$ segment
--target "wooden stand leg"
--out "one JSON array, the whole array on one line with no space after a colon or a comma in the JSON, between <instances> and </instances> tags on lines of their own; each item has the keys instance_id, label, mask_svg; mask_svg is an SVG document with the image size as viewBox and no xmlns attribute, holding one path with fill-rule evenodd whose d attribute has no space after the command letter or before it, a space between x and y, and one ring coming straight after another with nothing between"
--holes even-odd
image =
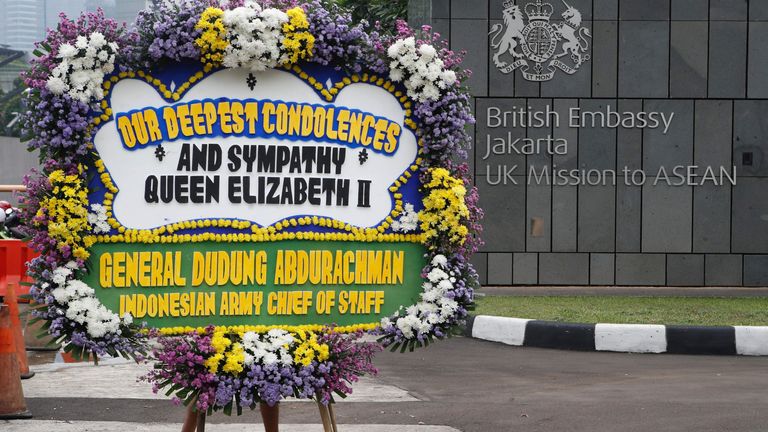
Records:
<instances>
[{"instance_id":1,"label":"wooden stand leg","mask_svg":"<svg viewBox=\"0 0 768 432\"><path fill-rule=\"evenodd\" d=\"M333 430L333 432L338 432L333 405L334 404L330 403L327 406Z\"/></svg>"},{"instance_id":2,"label":"wooden stand leg","mask_svg":"<svg viewBox=\"0 0 768 432\"><path fill-rule=\"evenodd\" d=\"M323 426L324 432L333 432L333 428L332 423L328 409L328 406L324 405L319 401L317 402Z\"/></svg>"},{"instance_id":3,"label":"wooden stand leg","mask_svg":"<svg viewBox=\"0 0 768 432\"><path fill-rule=\"evenodd\" d=\"M278 432L279 424L279 403L278 403L271 407L267 404L261 401L260 406L260 410L265 430L265 432Z\"/></svg>"},{"instance_id":4,"label":"wooden stand leg","mask_svg":"<svg viewBox=\"0 0 768 432\"><path fill-rule=\"evenodd\" d=\"M206 415L203 411L197 413L197 432L205 432Z\"/></svg>"},{"instance_id":5,"label":"wooden stand leg","mask_svg":"<svg viewBox=\"0 0 768 432\"><path fill-rule=\"evenodd\" d=\"M197 426L197 422L198 414L194 409L194 404L190 404L187 410L185 419L182 428L182 432L195 432Z\"/></svg>"}]
</instances>

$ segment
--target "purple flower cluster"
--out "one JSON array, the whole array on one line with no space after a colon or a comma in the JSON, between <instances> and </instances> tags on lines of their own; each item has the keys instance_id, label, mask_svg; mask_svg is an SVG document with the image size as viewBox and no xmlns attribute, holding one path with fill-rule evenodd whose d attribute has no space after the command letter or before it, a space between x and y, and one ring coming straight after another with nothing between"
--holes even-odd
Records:
<instances>
[{"instance_id":1,"label":"purple flower cluster","mask_svg":"<svg viewBox=\"0 0 768 432\"><path fill-rule=\"evenodd\" d=\"M475 120L471 112L468 93L457 89L451 89L438 100L419 102L415 104L414 115L418 120L419 127L417 135L426 150L424 157L424 169L437 166L448 167L451 160L467 159L467 150L471 143L471 138L465 129L467 125L474 124Z\"/></svg>"},{"instance_id":2,"label":"purple flower cluster","mask_svg":"<svg viewBox=\"0 0 768 432\"><path fill-rule=\"evenodd\" d=\"M91 119L90 109L87 104L72 98L67 95L56 95L44 88L38 92L31 92L26 100L28 110L24 117L23 129L25 134L31 137L27 143L30 149L40 150L40 160L55 160L59 166L72 166L77 164L77 159L87 156L90 136L88 125Z\"/></svg>"},{"instance_id":3,"label":"purple flower cluster","mask_svg":"<svg viewBox=\"0 0 768 432\"><path fill-rule=\"evenodd\" d=\"M242 406L254 408L257 402L263 402L272 407L284 398L294 396L307 399L312 398L325 387L325 380L320 374L324 371L330 370L331 366L325 363L312 362L309 366L294 367L288 366L254 364L244 371L242 376L220 375L216 391L216 405L214 409L220 409L234 402Z\"/></svg>"},{"instance_id":4,"label":"purple flower cluster","mask_svg":"<svg viewBox=\"0 0 768 432\"><path fill-rule=\"evenodd\" d=\"M323 65L332 65L338 70L344 70L354 73L369 71L379 74L385 73L388 69L387 64L380 55L383 51L382 45L377 32L367 29L367 23L363 22L354 24L350 13L341 9L335 5L327 5L319 0L315 0L304 5L310 25L309 31L315 38L315 44L313 50L313 56L310 61Z\"/></svg>"},{"instance_id":5,"label":"purple flower cluster","mask_svg":"<svg viewBox=\"0 0 768 432\"><path fill-rule=\"evenodd\" d=\"M211 330L201 334L193 333L185 337L159 337L157 340L160 346L152 351L153 360L157 362L152 370L140 379L152 383L155 394L166 387L175 387L180 390L176 392L179 397L183 398L186 404L194 402L199 410L204 411L216 404L219 377L215 374L210 372L204 364L206 359L215 352L211 345Z\"/></svg>"},{"instance_id":6,"label":"purple flower cluster","mask_svg":"<svg viewBox=\"0 0 768 432\"><path fill-rule=\"evenodd\" d=\"M465 202L469 212L469 216L466 221L469 232L465 242L458 250L465 257L470 257L480 249L484 243L481 236L483 231L481 222L485 214L479 204L479 191L473 184L469 170L468 164L463 163L456 166L456 172L463 181L467 190L465 197ZM476 282L476 273L474 279Z\"/></svg>"},{"instance_id":7,"label":"purple flower cluster","mask_svg":"<svg viewBox=\"0 0 768 432\"><path fill-rule=\"evenodd\" d=\"M333 402L333 393L345 395L352 392L351 384L358 381L360 376L367 375L376 375L379 371L373 364L374 355L382 349L379 344L361 341L362 332L347 334L341 334L332 330L324 332L318 337L318 343L327 344L330 348L330 360L328 367L319 367L318 371L326 385L319 389L317 394L321 403Z\"/></svg>"},{"instance_id":8,"label":"purple flower cluster","mask_svg":"<svg viewBox=\"0 0 768 432\"><path fill-rule=\"evenodd\" d=\"M162 59L181 61L186 59L199 60L200 52L194 41L202 33L195 28L201 14L208 5L208 2L196 0L186 0L179 2L157 2L153 7L140 11L136 21L136 28L139 38L139 50L137 50L137 63L144 66L148 67Z\"/></svg>"},{"instance_id":9,"label":"purple flower cluster","mask_svg":"<svg viewBox=\"0 0 768 432\"><path fill-rule=\"evenodd\" d=\"M307 399L316 398L325 404L333 401L332 393L350 394L352 390L349 384L358 380L361 375L378 372L372 363L373 356L380 349L379 345L358 341L363 333L341 334L328 327L318 335L318 342L330 345L330 358L322 362L314 361L307 365L252 364L236 375L222 372L215 374L210 372L205 365L205 360L216 352L211 345L212 326L203 333L194 332L184 336L170 336L157 338L160 346L151 353L156 366L141 379L152 384L154 393L171 387L177 398L186 404L195 403L198 410L231 412L232 407L248 407L252 409L260 402L273 406L288 396Z\"/></svg>"}]
</instances>

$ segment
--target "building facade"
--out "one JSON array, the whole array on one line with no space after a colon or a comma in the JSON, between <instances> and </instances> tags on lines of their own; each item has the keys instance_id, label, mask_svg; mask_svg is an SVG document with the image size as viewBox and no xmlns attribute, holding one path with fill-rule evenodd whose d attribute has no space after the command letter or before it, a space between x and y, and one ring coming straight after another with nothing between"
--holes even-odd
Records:
<instances>
[{"instance_id":1,"label":"building facade","mask_svg":"<svg viewBox=\"0 0 768 432\"><path fill-rule=\"evenodd\" d=\"M34 43L40 40L44 36L45 24L45 1L41 0L0 0L0 7L3 12L0 16L0 45L7 45L10 49L27 52L31 52L34 48Z\"/></svg>"},{"instance_id":2,"label":"building facade","mask_svg":"<svg viewBox=\"0 0 768 432\"><path fill-rule=\"evenodd\" d=\"M768 286L768 74L768 2L732 0L416 0L410 7L412 23L429 25L450 40L452 50L465 50L477 121L470 161L485 213L485 245L474 261L485 285L569 285Z\"/></svg>"}]
</instances>

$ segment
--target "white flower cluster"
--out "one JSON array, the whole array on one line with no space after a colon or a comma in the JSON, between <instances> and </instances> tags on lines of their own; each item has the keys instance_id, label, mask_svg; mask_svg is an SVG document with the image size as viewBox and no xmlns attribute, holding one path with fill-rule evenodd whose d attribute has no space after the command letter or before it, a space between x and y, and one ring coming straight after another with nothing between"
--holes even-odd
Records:
<instances>
[{"instance_id":1,"label":"white flower cluster","mask_svg":"<svg viewBox=\"0 0 768 432\"><path fill-rule=\"evenodd\" d=\"M103 337L110 333L119 333L121 321L119 316L108 309L95 297L93 288L81 281L73 278L73 273L77 266L76 262L69 262L65 266L54 269L52 280L56 287L51 292L57 303L63 307L62 315L71 320L85 326L88 335L94 338ZM132 316L126 313L121 322L127 325L132 323Z\"/></svg>"},{"instance_id":2,"label":"white flower cluster","mask_svg":"<svg viewBox=\"0 0 768 432\"><path fill-rule=\"evenodd\" d=\"M67 94L73 98L86 103L93 99L97 100L103 97L102 85L105 74L110 73L114 70L114 63L118 47L116 43L107 41L103 34L99 32L94 32L87 36L78 36L74 45L67 43L60 44L57 57L61 59L60 63L53 69L52 74L48 79L46 85L49 90L56 94Z\"/></svg>"},{"instance_id":3,"label":"white flower cluster","mask_svg":"<svg viewBox=\"0 0 768 432\"><path fill-rule=\"evenodd\" d=\"M248 366L258 363L266 365L270 365L278 363L282 366L291 366L294 360L288 351L289 346L294 342L294 338L286 331L281 329L272 329L266 334L260 334L253 332L247 332L243 335L242 344L244 351L244 364Z\"/></svg>"},{"instance_id":4,"label":"white flower cluster","mask_svg":"<svg viewBox=\"0 0 768 432\"><path fill-rule=\"evenodd\" d=\"M261 71L274 68L280 63L284 62L286 58L281 58L281 52L280 48L283 40L282 25L288 22L289 18L285 12L272 8L262 9L257 3L247 2L245 6L225 11L222 20L227 32L227 38L229 42L224 54L223 65L228 68L245 67L255 71Z\"/></svg>"},{"instance_id":5,"label":"white flower cluster","mask_svg":"<svg viewBox=\"0 0 768 432\"><path fill-rule=\"evenodd\" d=\"M107 221L106 209L103 205L94 203L90 207L93 212L88 212L87 217L88 222L93 228L93 233L99 234L108 233L110 230L110 226Z\"/></svg>"},{"instance_id":6,"label":"white flower cluster","mask_svg":"<svg viewBox=\"0 0 768 432\"><path fill-rule=\"evenodd\" d=\"M396 232L407 232L414 231L418 226L419 222L418 213L414 209L414 205L408 202L405 206L404 211L398 220L393 221L391 225L392 229Z\"/></svg>"},{"instance_id":7,"label":"white flower cluster","mask_svg":"<svg viewBox=\"0 0 768 432\"><path fill-rule=\"evenodd\" d=\"M382 319L381 323L382 327L389 327L394 323L403 334L405 338L411 339L420 334L427 334L437 325L444 323L455 314L459 306L458 302L445 296L447 291L453 289L453 285L456 281L456 276L446 272L447 266L447 258L443 255L435 255L431 262L431 269L427 275L427 279L422 286L421 301L406 308L404 316Z\"/></svg>"},{"instance_id":8,"label":"white flower cluster","mask_svg":"<svg viewBox=\"0 0 768 432\"><path fill-rule=\"evenodd\" d=\"M437 51L432 45L422 44L417 47L414 37L409 37L405 39L397 39L388 49L388 56L393 60L390 64L390 79L396 82L403 81L409 97L418 101L435 100L439 98L441 90L445 90L456 82L457 78L455 72L444 67L444 63L437 55Z\"/></svg>"}]
</instances>

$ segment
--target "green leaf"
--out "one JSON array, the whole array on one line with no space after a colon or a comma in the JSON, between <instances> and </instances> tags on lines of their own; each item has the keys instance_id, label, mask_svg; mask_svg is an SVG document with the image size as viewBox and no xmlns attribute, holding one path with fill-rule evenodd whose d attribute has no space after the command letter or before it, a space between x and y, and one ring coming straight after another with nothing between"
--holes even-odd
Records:
<instances>
[{"instance_id":1,"label":"green leaf","mask_svg":"<svg viewBox=\"0 0 768 432\"><path fill-rule=\"evenodd\" d=\"M183 405L188 407L191 403L195 402L199 393L199 390L195 390L192 394L190 394L187 398L183 400Z\"/></svg>"},{"instance_id":2,"label":"green leaf","mask_svg":"<svg viewBox=\"0 0 768 432\"><path fill-rule=\"evenodd\" d=\"M178 384L173 384L165 393L166 396L170 396L172 394L177 390L181 388L182 387Z\"/></svg>"},{"instance_id":3,"label":"green leaf","mask_svg":"<svg viewBox=\"0 0 768 432\"><path fill-rule=\"evenodd\" d=\"M238 394L236 394L235 397L236 415L238 416L242 415L242 407L240 402L240 398Z\"/></svg>"}]
</instances>

